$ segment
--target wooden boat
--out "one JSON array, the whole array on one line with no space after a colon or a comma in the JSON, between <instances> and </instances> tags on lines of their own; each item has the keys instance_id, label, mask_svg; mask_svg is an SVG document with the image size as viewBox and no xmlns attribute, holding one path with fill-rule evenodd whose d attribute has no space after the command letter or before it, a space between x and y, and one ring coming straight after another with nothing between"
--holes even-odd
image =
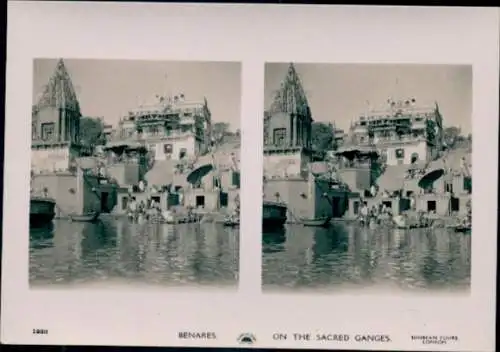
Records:
<instances>
[{"instance_id":1,"label":"wooden boat","mask_svg":"<svg viewBox=\"0 0 500 352\"><path fill-rule=\"evenodd\" d=\"M224 226L229 227L237 227L241 224L240 223L239 219L226 219L223 223Z\"/></svg>"},{"instance_id":2,"label":"wooden boat","mask_svg":"<svg viewBox=\"0 0 500 352\"><path fill-rule=\"evenodd\" d=\"M83 214L69 214L68 217L69 217L71 221L80 222L93 222L97 220L100 214L101 213L97 212L93 211L95 212L91 212Z\"/></svg>"},{"instance_id":3,"label":"wooden boat","mask_svg":"<svg viewBox=\"0 0 500 352\"><path fill-rule=\"evenodd\" d=\"M468 233L472 232L471 231L471 226L459 225L454 228L455 232Z\"/></svg>"},{"instance_id":4,"label":"wooden boat","mask_svg":"<svg viewBox=\"0 0 500 352\"><path fill-rule=\"evenodd\" d=\"M332 218L333 217L321 217L323 218L309 219L302 219L300 220L302 224L302 225L306 226L315 227L325 227L329 225Z\"/></svg>"},{"instance_id":5,"label":"wooden boat","mask_svg":"<svg viewBox=\"0 0 500 352\"><path fill-rule=\"evenodd\" d=\"M30 227L42 227L52 222L55 216L55 209L56 203L54 199L47 197L30 196Z\"/></svg>"},{"instance_id":6,"label":"wooden boat","mask_svg":"<svg viewBox=\"0 0 500 352\"><path fill-rule=\"evenodd\" d=\"M283 227L287 219L287 213L288 209L286 204L278 202L265 201L263 202L262 225L263 229L266 229Z\"/></svg>"}]
</instances>

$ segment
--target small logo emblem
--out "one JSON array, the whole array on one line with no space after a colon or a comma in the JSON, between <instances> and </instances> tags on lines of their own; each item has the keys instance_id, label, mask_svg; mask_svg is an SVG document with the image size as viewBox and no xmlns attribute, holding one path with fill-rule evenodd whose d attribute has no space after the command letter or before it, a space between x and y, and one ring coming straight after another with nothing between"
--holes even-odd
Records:
<instances>
[{"instance_id":1,"label":"small logo emblem","mask_svg":"<svg viewBox=\"0 0 500 352\"><path fill-rule=\"evenodd\" d=\"M238 341L240 344L251 345L256 342L256 339L254 335L250 333L244 333L240 335L239 334Z\"/></svg>"}]
</instances>

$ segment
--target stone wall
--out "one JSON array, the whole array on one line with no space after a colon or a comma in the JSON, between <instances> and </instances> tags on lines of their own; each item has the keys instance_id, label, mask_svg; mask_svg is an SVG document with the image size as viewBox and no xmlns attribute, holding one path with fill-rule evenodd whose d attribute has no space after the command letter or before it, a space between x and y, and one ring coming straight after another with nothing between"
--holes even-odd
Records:
<instances>
[{"instance_id":1,"label":"stone wall","mask_svg":"<svg viewBox=\"0 0 500 352\"><path fill-rule=\"evenodd\" d=\"M120 186L135 185L139 184L140 178L140 168L139 164L131 163L120 163L116 164L110 165L106 168L106 172L109 177L116 180L116 181Z\"/></svg>"},{"instance_id":2,"label":"stone wall","mask_svg":"<svg viewBox=\"0 0 500 352\"><path fill-rule=\"evenodd\" d=\"M98 182L96 178L92 176L85 176L85 180L78 187L76 175L69 173L54 173L50 174L41 174L33 176L32 187L35 194L39 195L43 194L44 187L47 189L48 196L55 199L56 203L56 217L66 218L68 214L81 214L90 211L101 211L101 206L98 188Z\"/></svg>"}]
</instances>

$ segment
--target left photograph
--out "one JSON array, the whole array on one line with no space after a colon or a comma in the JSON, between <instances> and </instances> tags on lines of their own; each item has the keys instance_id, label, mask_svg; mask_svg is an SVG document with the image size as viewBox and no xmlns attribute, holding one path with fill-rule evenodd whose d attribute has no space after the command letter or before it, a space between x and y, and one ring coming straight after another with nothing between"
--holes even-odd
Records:
<instances>
[{"instance_id":1,"label":"left photograph","mask_svg":"<svg viewBox=\"0 0 500 352\"><path fill-rule=\"evenodd\" d=\"M31 149L29 282L31 288L110 287L204 288L236 289L238 284L239 254L239 232L241 63L237 62L194 62L73 59L34 59Z\"/></svg>"}]
</instances>

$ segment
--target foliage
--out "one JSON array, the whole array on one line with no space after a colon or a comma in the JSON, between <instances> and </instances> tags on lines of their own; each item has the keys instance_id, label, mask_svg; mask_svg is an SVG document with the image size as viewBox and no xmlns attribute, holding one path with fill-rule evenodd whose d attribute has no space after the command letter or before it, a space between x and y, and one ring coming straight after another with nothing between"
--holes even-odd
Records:
<instances>
[{"instance_id":1,"label":"foliage","mask_svg":"<svg viewBox=\"0 0 500 352\"><path fill-rule=\"evenodd\" d=\"M215 141L219 141L220 140L226 135L229 133L230 124L226 122L217 122L212 125L212 132L213 136L212 136Z\"/></svg>"},{"instance_id":2,"label":"foliage","mask_svg":"<svg viewBox=\"0 0 500 352\"><path fill-rule=\"evenodd\" d=\"M444 128L443 133L444 140L445 144L448 149L463 148L471 148L472 144L472 134L470 133L466 136L462 135L459 127L452 126Z\"/></svg>"},{"instance_id":3,"label":"foliage","mask_svg":"<svg viewBox=\"0 0 500 352\"><path fill-rule=\"evenodd\" d=\"M317 122L313 122L311 129L311 139L312 145L315 150L321 151L325 151L335 149L336 145L335 146L334 126L330 123Z\"/></svg>"},{"instance_id":4,"label":"foliage","mask_svg":"<svg viewBox=\"0 0 500 352\"><path fill-rule=\"evenodd\" d=\"M372 161L371 175L372 183L374 184L378 183L376 182L379 178L385 171L386 163L385 165L385 161L382 157Z\"/></svg>"},{"instance_id":5,"label":"foliage","mask_svg":"<svg viewBox=\"0 0 500 352\"><path fill-rule=\"evenodd\" d=\"M460 128L454 126L450 126L443 129L443 135L444 141L447 147L451 149L455 147L458 140L461 132Z\"/></svg>"},{"instance_id":6,"label":"foliage","mask_svg":"<svg viewBox=\"0 0 500 352\"><path fill-rule=\"evenodd\" d=\"M105 144L104 128L104 124L102 118L84 117L80 118L80 140L83 145L92 146L101 145Z\"/></svg>"}]
</instances>

